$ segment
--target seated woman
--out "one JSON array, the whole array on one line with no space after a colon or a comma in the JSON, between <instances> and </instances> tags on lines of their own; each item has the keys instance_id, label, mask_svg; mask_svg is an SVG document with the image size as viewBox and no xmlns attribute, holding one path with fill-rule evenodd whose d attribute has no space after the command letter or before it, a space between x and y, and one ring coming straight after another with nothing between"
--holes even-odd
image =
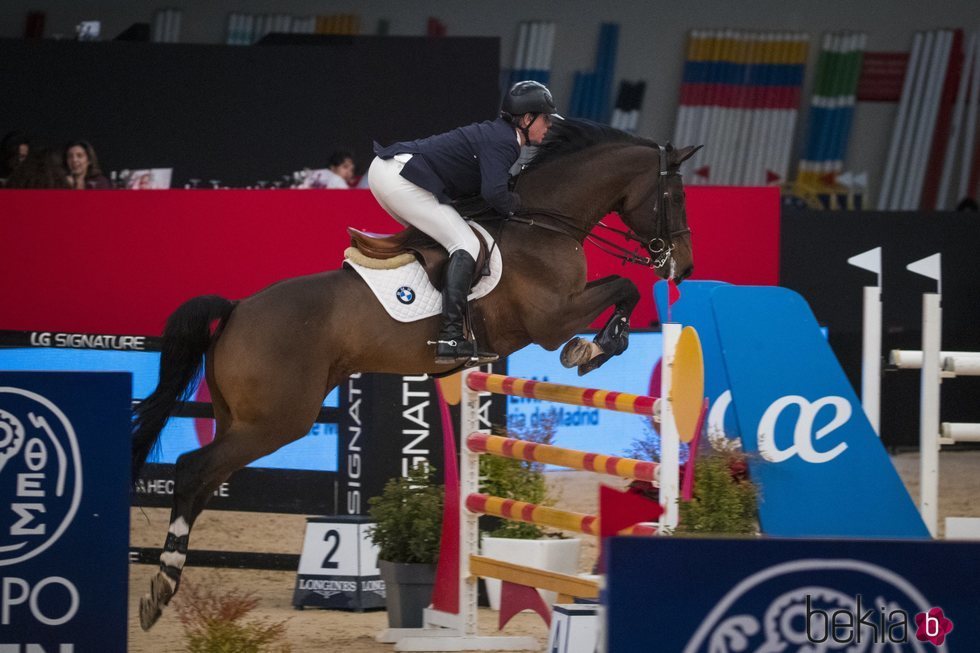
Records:
<instances>
[{"instance_id":1,"label":"seated woman","mask_svg":"<svg viewBox=\"0 0 980 653\"><path fill-rule=\"evenodd\" d=\"M65 148L65 161L67 166L69 187L76 190L93 189L108 189L112 187L108 179L103 175L93 148L88 142L79 140L71 143Z\"/></svg>"},{"instance_id":2,"label":"seated woman","mask_svg":"<svg viewBox=\"0 0 980 653\"><path fill-rule=\"evenodd\" d=\"M5 188L12 189L68 189L69 185L62 156L60 149L44 147L33 147L25 159L12 171Z\"/></svg>"},{"instance_id":3,"label":"seated woman","mask_svg":"<svg viewBox=\"0 0 980 653\"><path fill-rule=\"evenodd\" d=\"M19 131L12 131L4 136L0 144L0 187L2 187L4 182L10 177L12 173L27 157L30 150L30 141L24 133Z\"/></svg>"}]
</instances>

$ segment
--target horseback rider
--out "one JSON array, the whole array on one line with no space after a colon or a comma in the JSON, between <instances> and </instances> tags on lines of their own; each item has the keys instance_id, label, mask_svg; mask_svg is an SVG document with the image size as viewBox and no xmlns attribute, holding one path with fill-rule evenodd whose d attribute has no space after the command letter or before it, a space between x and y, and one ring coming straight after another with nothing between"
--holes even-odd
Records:
<instances>
[{"instance_id":1,"label":"horseback rider","mask_svg":"<svg viewBox=\"0 0 980 653\"><path fill-rule=\"evenodd\" d=\"M522 146L539 144L550 127L553 117L559 118L551 93L544 85L534 81L521 81L512 86L503 99L500 114L496 120L476 123L423 139L396 143L383 148L375 143L376 157L370 167L368 178L370 189L382 207L401 224L417 228L434 239L450 253L442 294L442 321L436 344L435 363L458 364L470 361L490 362L498 358L496 353L479 351L475 342L464 338L464 315L480 249L479 241L464 219L450 203L454 200L479 195L501 216L513 215L520 206L520 197L508 189L509 171L520 155Z\"/></svg>"}]
</instances>

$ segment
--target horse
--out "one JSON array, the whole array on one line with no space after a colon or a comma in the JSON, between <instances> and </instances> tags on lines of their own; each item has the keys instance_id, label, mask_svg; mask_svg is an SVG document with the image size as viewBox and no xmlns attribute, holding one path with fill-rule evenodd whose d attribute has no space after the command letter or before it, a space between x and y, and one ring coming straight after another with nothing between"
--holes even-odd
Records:
<instances>
[{"instance_id":1,"label":"horse","mask_svg":"<svg viewBox=\"0 0 980 653\"><path fill-rule=\"evenodd\" d=\"M174 503L159 568L140 604L140 623L148 631L178 589L192 526L215 489L235 471L305 435L313 425L326 395L352 373L443 374L452 372L451 366L435 364L433 350L427 343L438 332L439 316L405 324L391 319L355 270L341 269L284 280L238 302L211 295L185 301L168 319L164 330L158 387L136 408L133 422L132 469L134 482L172 411L193 389L203 362L216 422L214 441L178 457L175 467ZM626 350L629 318L641 295L632 281L613 274L587 283L584 243L603 216L615 211L630 231L620 233L647 248L639 254L619 246L625 258L651 267L658 276L680 282L693 271L693 255L680 167L699 147L673 148L586 121L557 120L531 162L517 178L515 189L525 207L510 217L491 216L489 224L504 264L499 286L471 306L471 326L479 342L503 357L534 342L551 351L565 343L561 363L584 374ZM615 310L591 343L574 337L611 306Z\"/></svg>"}]
</instances>

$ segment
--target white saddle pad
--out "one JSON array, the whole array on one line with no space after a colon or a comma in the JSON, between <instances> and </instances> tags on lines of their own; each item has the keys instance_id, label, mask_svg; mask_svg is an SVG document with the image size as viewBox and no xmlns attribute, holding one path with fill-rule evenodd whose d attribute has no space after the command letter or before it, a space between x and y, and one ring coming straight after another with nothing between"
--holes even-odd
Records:
<instances>
[{"instance_id":1,"label":"white saddle pad","mask_svg":"<svg viewBox=\"0 0 980 653\"><path fill-rule=\"evenodd\" d=\"M390 316L401 322L411 322L441 314L442 310L442 294L431 284L423 267L417 260L395 269L374 269L365 267L345 258L344 265L356 270L367 284ZM498 247L494 247L494 242L487 231L479 225L471 223L481 232L492 251L490 258L490 274L481 278L468 297L470 301L486 296L496 287L502 272L502 258Z\"/></svg>"}]
</instances>

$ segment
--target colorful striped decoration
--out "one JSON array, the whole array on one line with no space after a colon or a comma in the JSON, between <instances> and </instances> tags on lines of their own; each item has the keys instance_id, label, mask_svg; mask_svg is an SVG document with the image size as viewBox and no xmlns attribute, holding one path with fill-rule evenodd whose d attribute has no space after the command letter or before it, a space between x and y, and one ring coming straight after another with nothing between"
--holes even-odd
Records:
<instances>
[{"instance_id":1,"label":"colorful striped decoration","mask_svg":"<svg viewBox=\"0 0 980 653\"><path fill-rule=\"evenodd\" d=\"M915 210L919 208L939 112L953 47L954 33L951 29L925 32L917 32L914 37L895 126L893 131L878 199L878 210Z\"/></svg>"},{"instance_id":2,"label":"colorful striped decoration","mask_svg":"<svg viewBox=\"0 0 980 653\"><path fill-rule=\"evenodd\" d=\"M573 89L568 111L569 116L605 123L609 121L611 112L610 106L611 100L612 84L615 72L615 64L618 48L619 25L615 23L603 23L600 27L594 70L590 71L575 71L573 79Z\"/></svg>"},{"instance_id":3,"label":"colorful striped decoration","mask_svg":"<svg viewBox=\"0 0 980 653\"><path fill-rule=\"evenodd\" d=\"M554 22L536 21L528 21L519 24L518 35L515 47L514 63L509 78L508 87L519 81L532 80L545 84L549 84L551 63L556 27Z\"/></svg>"},{"instance_id":4,"label":"colorful striped decoration","mask_svg":"<svg viewBox=\"0 0 980 653\"><path fill-rule=\"evenodd\" d=\"M226 45L250 45L256 42L269 33L287 33L310 34L315 33L321 17L307 16L294 16L283 14L246 14L237 12L229 14L227 26Z\"/></svg>"},{"instance_id":5,"label":"colorful striped decoration","mask_svg":"<svg viewBox=\"0 0 980 653\"><path fill-rule=\"evenodd\" d=\"M183 13L182 9L169 8L158 10L154 16L152 28L152 41L157 42L176 43L180 41L180 37L182 17Z\"/></svg>"},{"instance_id":6,"label":"colorful striped decoration","mask_svg":"<svg viewBox=\"0 0 980 653\"><path fill-rule=\"evenodd\" d=\"M639 395L571 386L482 372L472 372L468 378L469 389L543 400L650 416L654 415L657 398Z\"/></svg>"},{"instance_id":7,"label":"colorful striped decoration","mask_svg":"<svg viewBox=\"0 0 980 653\"><path fill-rule=\"evenodd\" d=\"M612 127L631 133L635 133L638 125L639 116L641 111L647 82L639 81L632 83L624 80L620 82L615 106L610 123Z\"/></svg>"},{"instance_id":8,"label":"colorful striped decoration","mask_svg":"<svg viewBox=\"0 0 980 653\"><path fill-rule=\"evenodd\" d=\"M978 113L980 106L980 32L972 32L967 37L956 91L953 101L952 115L946 140L942 171L935 204L937 210L954 209L959 202L973 193L977 187L977 175L980 170L980 150L976 144Z\"/></svg>"},{"instance_id":9,"label":"colorful striped decoration","mask_svg":"<svg viewBox=\"0 0 980 653\"><path fill-rule=\"evenodd\" d=\"M685 183L721 185L761 185L781 182L787 178L792 140L799 108L810 35L803 33L762 33L731 30L698 30L690 32L674 141L677 145L705 144L705 151L698 158L698 166Z\"/></svg>"},{"instance_id":10,"label":"colorful striped decoration","mask_svg":"<svg viewBox=\"0 0 980 653\"><path fill-rule=\"evenodd\" d=\"M818 188L836 185L838 175L842 173L848 145L856 102L856 94L868 35L862 33L838 32L824 34L818 61L803 157L800 161L797 182L807 187Z\"/></svg>"},{"instance_id":11,"label":"colorful striped decoration","mask_svg":"<svg viewBox=\"0 0 980 653\"><path fill-rule=\"evenodd\" d=\"M562 510L546 506L477 493L466 496L465 506L470 512L496 516L508 520L534 524L596 536L600 535L599 517L594 515ZM654 524L634 524L619 533L625 535L657 535L657 528Z\"/></svg>"},{"instance_id":12,"label":"colorful striped decoration","mask_svg":"<svg viewBox=\"0 0 980 653\"><path fill-rule=\"evenodd\" d=\"M360 16L356 14L331 14L329 15L321 15L316 17L316 28L315 33L320 34L347 35L358 35L360 32Z\"/></svg>"},{"instance_id":13,"label":"colorful striped decoration","mask_svg":"<svg viewBox=\"0 0 980 653\"><path fill-rule=\"evenodd\" d=\"M467 437L466 445L469 450L476 453L486 453L508 458L553 465L649 482L655 485L659 484L658 470L659 464L651 462L600 454L585 452L511 438L480 433L473 433Z\"/></svg>"}]
</instances>

